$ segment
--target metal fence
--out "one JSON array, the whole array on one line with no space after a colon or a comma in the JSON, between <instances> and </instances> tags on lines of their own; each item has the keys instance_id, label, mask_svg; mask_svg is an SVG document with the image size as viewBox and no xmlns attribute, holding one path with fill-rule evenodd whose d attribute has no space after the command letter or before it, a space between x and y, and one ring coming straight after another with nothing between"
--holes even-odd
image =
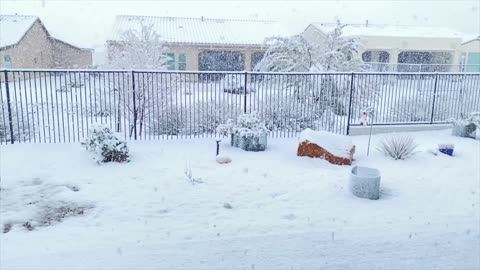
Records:
<instances>
[{"instance_id":1,"label":"metal fence","mask_svg":"<svg viewBox=\"0 0 480 270\"><path fill-rule=\"evenodd\" d=\"M461 118L474 111L480 111L480 74L476 73L292 73L149 71L101 70L33 70L17 69L0 71L0 142L5 143L23 142L44 143L77 142L83 139L96 123L107 125L127 139L146 140L216 136L215 130L217 126L246 112L256 112L265 122L273 137L292 137L305 128L321 129L348 135L350 127L358 125L363 111L369 111L368 123L376 125L416 124L429 124L444 123L453 118Z\"/></svg>"},{"instance_id":2,"label":"metal fence","mask_svg":"<svg viewBox=\"0 0 480 270\"><path fill-rule=\"evenodd\" d=\"M402 63L394 63L372 62L365 62L367 70L374 72L480 72L480 64L424 64Z\"/></svg>"}]
</instances>

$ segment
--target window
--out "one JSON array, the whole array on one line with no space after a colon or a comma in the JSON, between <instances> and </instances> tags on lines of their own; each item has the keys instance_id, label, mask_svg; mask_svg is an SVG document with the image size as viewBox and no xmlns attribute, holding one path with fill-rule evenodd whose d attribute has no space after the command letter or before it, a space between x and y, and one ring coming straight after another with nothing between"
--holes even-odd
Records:
<instances>
[{"instance_id":1,"label":"window","mask_svg":"<svg viewBox=\"0 0 480 270\"><path fill-rule=\"evenodd\" d=\"M12 68L12 59L10 55L6 54L5 56L4 54L4 64L5 68Z\"/></svg>"},{"instance_id":2,"label":"window","mask_svg":"<svg viewBox=\"0 0 480 270\"><path fill-rule=\"evenodd\" d=\"M362 60L365 62L373 62L384 63L388 63L390 59L389 60L390 56L389 53L385 51L365 51L362 55Z\"/></svg>"},{"instance_id":3,"label":"window","mask_svg":"<svg viewBox=\"0 0 480 270\"><path fill-rule=\"evenodd\" d=\"M170 70L174 70L176 69L175 60L175 53L165 53L164 55L168 57L168 59L166 63L167 69Z\"/></svg>"},{"instance_id":4,"label":"window","mask_svg":"<svg viewBox=\"0 0 480 270\"><path fill-rule=\"evenodd\" d=\"M186 70L187 65L186 62L186 54L184 53L180 53L178 57L178 70Z\"/></svg>"},{"instance_id":5,"label":"window","mask_svg":"<svg viewBox=\"0 0 480 270\"><path fill-rule=\"evenodd\" d=\"M243 53L238 51L202 51L199 55L199 70L204 71L240 71L244 70L244 62L245 58Z\"/></svg>"},{"instance_id":6,"label":"window","mask_svg":"<svg viewBox=\"0 0 480 270\"><path fill-rule=\"evenodd\" d=\"M372 62L372 52L370 51L365 51L362 55L362 60L365 62Z\"/></svg>"},{"instance_id":7,"label":"window","mask_svg":"<svg viewBox=\"0 0 480 270\"><path fill-rule=\"evenodd\" d=\"M199 71L240 71L244 70L245 62L245 58L244 53L237 51L203 51L199 53ZM201 74L206 76L200 76L201 79L217 80L223 77L219 74Z\"/></svg>"}]
</instances>

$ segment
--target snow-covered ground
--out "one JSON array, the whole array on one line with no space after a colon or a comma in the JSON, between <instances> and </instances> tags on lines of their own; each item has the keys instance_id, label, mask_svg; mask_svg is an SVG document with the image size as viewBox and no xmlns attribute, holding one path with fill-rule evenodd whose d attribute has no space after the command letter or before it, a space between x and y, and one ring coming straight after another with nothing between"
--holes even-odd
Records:
<instances>
[{"instance_id":1,"label":"snow-covered ground","mask_svg":"<svg viewBox=\"0 0 480 270\"><path fill-rule=\"evenodd\" d=\"M208 139L138 142L129 142L132 156L130 163L97 165L79 144L25 144L1 146L1 225L13 224L9 232L0 234L0 269L7 269L291 269L478 269L480 265L480 141L450 136L450 130L412 133L419 146L419 153L404 162L391 160L374 149L383 135L374 135L370 155L366 156L367 136L352 137L357 149L354 164L378 167L382 175L380 200L374 201L356 198L348 191L349 166L336 166L321 160L296 156L297 141L293 139L270 139L267 151L254 153L231 148L225 139L221 144L221 152L233 159L233 163L221 165L215 162L215 140ZM438 143L455 143L455 157L427 152ZM61 208L80 215L65 218L60 222L55 221ZM199 183L193 184L184 174L189 170Z\"/></svg>"}]
</instances>

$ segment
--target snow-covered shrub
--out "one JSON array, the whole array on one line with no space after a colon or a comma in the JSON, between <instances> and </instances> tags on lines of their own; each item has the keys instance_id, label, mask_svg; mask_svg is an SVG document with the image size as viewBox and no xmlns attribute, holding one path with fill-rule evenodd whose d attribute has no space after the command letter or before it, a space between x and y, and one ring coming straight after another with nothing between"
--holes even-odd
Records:
<instances>
[{"instance_id":1,"label":"snow-covered shrub","mask_svg":"<svg viewBox=\"0 0 480 270\"><path fill-rule=\"evenodd\" d=\"M393 105L391 113L389 120L395 122L429 122L431 117L432 100L425 97L422 95L417 97L408 97L398 98Z\"/></svg>"},{"instance_id":2,"label":"snow-covered shrub","mask_svg":"<svg viewBox=\"0 0 480 270\"><path fill-rule=\"evenodd\" d=\"M480 112L472 112L469 116L463 119L458 119L453 121L453 123L452 134L456 136L473 138L480 139Z\"/></svg>"},{"instance_id":3,"label":"snow-covered shrub","mask_svg":"<svg viewBox=\"0 0 480 270\"><path fill-rule=\"evenodd\" d=\"M12 101L11 107L12 121L13 133L13 137L14 141L27 141L29 138L34 136L34 130L31 126L29 131L28 118L34 116L33 107L31 104L26 105L30 108L23 107L24 113L22 114L18 105L18 109ZM0 116L0 141L11 141L11 136L10 127L8 115L7 102L5 100L0 106L0 115L3 114L3 120ZM28 110L29 114L26 113ZM1 111L3 108L3 112Z\"/></svg>"},{"instance_id":4,"label":"snow-covered shrub","mask_svg":"<svg viewBox=\"0 0 480 270\"><path fill-rule=\"evenodd\" d=\"M129 154L129 150L125 141L118 139L112 131L108 127L104 126L95 126L87 138L81 143L88 151L92 152L96 155L95 160L100 163L101 162L121 162L128 161Z\"/></svg>"},{"instance_id":5,"label":"snow-covered shrub","mask_svg":"<svg viewBox=\"0 0 480 270\"><path fill-rule=\"evenodd\" d=\"M220 82L220 86L222 87L224 92L228 93L237 94L243 94L248 93L251 91L250 87L245 88L245 75L243 74L227 74Z\"/></svg>"},{"instance_id":6,"label":"snow-covered shrub","mask_svg":"<svg viewBox=\"0 0 480 270\"><path fill-rule=\"evenodd\" d=\"M267 140L266 140L269 130L265 127L265 123L258 118L256 113L254 112L247 114L242 114L238 116L236 124L233 124L233 120L228 120L226 124L219 125L217 128L217 132L222 135L226 135L231 134L231 145L241 148L247 151L262 151L266 149Z\"/></svg>"},{"instance_id":7,"label":"snow-covered shrub","mask_svg":"<svg viewBox=\"0 0 480 270\"><path fill-rule=\"evenodd\" d=\"M378 150L386 155L391 157L396 160L403 160L408 158L415 154L415 150L417 145L414 141L413 137L408 135L392 134L392 135L385 137L380 143L377 147Z\"/></svg>"},{"instance_id":8,"label":"snow-covered shrub","mask_svg":"<svg viewBox=\"0 0 480 270\"><path fill-rule=\"evenodd\" d=\"M234 121L232 119L228 119L226 123L225 124L221 124L217 126L216 131L219 135L225 136L229 136L233 131L233 129L235 125Z\"/></svg>"}]
</instances>

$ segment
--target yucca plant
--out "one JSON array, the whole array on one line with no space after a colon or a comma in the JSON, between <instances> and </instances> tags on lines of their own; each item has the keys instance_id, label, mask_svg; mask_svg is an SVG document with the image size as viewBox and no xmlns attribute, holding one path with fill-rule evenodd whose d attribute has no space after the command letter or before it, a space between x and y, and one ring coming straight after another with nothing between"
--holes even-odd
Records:
<instances>
[{"instance_id":1,"label":"yucca plant","mask_svg":"<svg viewBox=\"0 0 480 270\"><path fill-rule=\"evenodd\" d=\"M386 155L391 157L396 160L403 160L408 158L412 156L416 153L416 149L418 145L415 143L413 137L406 135L394 134L384 138L377 147L378 150Z\"/></svg>"}]
</instances>

